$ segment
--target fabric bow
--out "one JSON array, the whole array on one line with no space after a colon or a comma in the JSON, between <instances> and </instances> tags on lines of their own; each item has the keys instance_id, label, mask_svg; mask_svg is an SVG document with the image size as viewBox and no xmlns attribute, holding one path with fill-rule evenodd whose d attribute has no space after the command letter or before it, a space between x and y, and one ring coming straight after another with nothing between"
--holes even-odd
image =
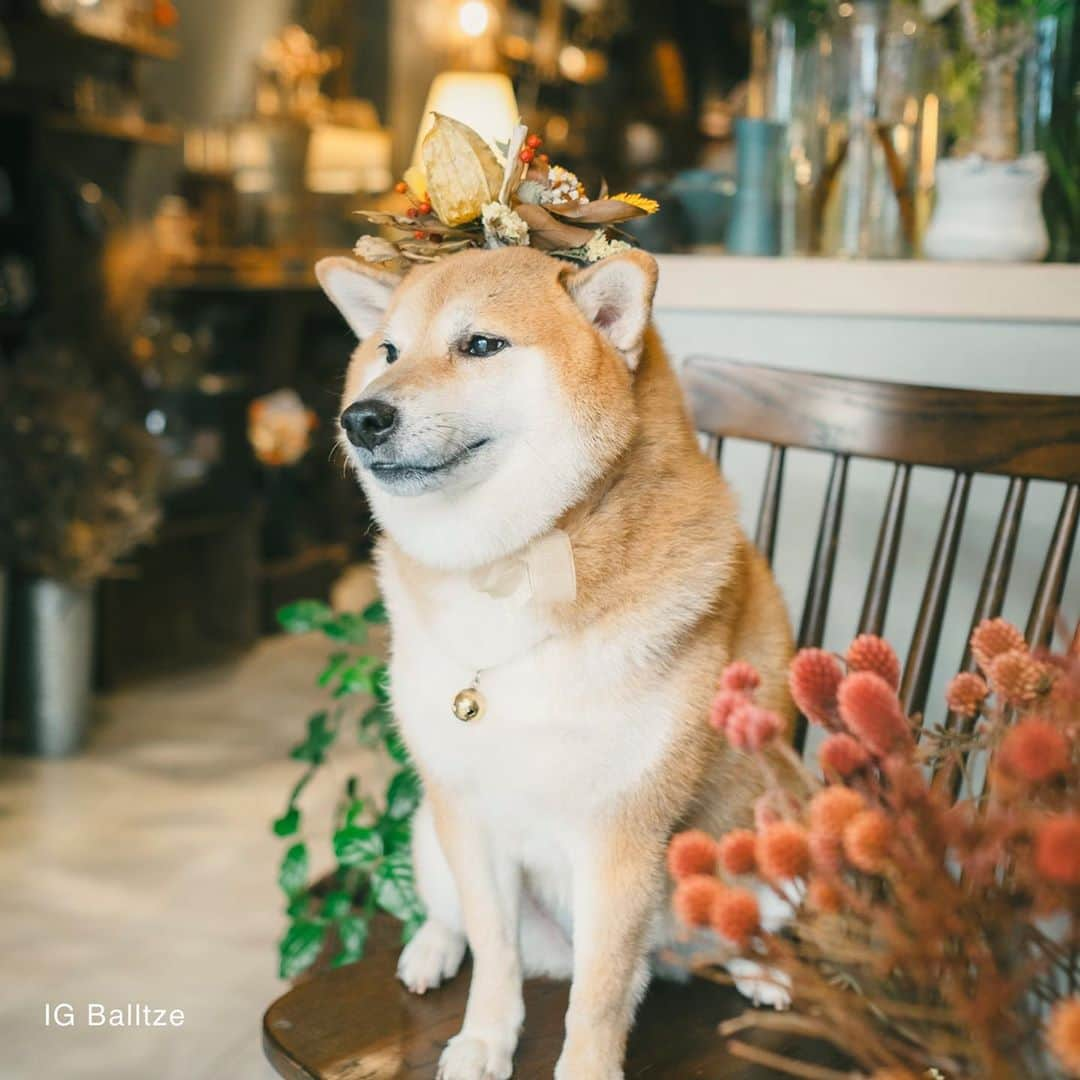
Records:
<instances>
[{"instance_id":1,"label":"fabric bow","mask_svg":"<svg viewBox=\"0 0 1080 1080\"><path fill-rule=\"evenodd\" d=\"M576 598L577 587L573 549L569 535L564 530L556 529L535 540L522 550L474 571L471 576L473 587L497 599L509 599L522 606L531 601L544 605L571 602Z\"/></svg>"}]
</instances>

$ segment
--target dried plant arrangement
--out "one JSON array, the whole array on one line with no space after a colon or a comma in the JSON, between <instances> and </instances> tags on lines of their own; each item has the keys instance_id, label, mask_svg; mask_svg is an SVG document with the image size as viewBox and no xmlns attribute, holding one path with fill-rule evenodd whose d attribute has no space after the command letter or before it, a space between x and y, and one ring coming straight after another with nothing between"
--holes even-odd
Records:
<instances>
[{"instance_id":1,"label":"dried plant arrangement","mask_svg":"<svg viewBox=\"0 0 1080 1080\"><path fill-rule=\"evenodd\" d=\"M75 584L91 583L112 571L118 560L151 536L159 520L158 484L161 460L154 440L138 421L121 380L100 381L88 371L87 356L70 345L47 338L34 343L0 374L0 396L6 421L0 425L0 564L9 564L23 572Z\"/></svg>"},{"instance_id":2,"label":"dried plant arrangement","mask_svg":"<svg viewBox=\"0 0 1080 1080\"><path fill-rule=\"evenodd\" d=\"M531 246L578 263L591 263L631 246L615 229L617 223L656 212L658 203L639 194L623 193L590 200L576 174L551 163L542 149L542 138L518 124L507 143L497 146L498 154L473 128L437 112L422 145L422 165L409 168L394 189L410 203L401 213L361 211L366 220L404 235L394 241L378 236L362 236L353 251L359 258L400 271L413 262L428 262L471 247Z\"/></svg>"},{"instance_id":3,"label":"dried plant arrangement","mask_svg":"<svg viewBox=\"0 0 1080 1080\"><path fill-rule=\"evenodd\" d=\"M699 974L730 982L719 963L732 952L761 964L761 978L780 985L791 997L789 1012L748 1012L721 1025L732 1052L800 1078L906 1080L931 1076L959 1080L1046 1080L1080 1075L1080 647L1062 656L1029 650L1020 631L1000 618L978 625L970 642L978 670L957 675L947 689L950 723L918 735L918 723L904 715L897 693L901 664L885 640L865 634L854 641L843 659L819 649L803 649L790 665L790 689L802 713L826 730L817 755L820 771L807 768L781 740L779 718L753 703L756 675L748 665L734 662L723 674L710 718L715 728L763 768L767 790L755 807L755 827L714 838L696 830L674 836L669 851L676 913L687 925L705 931L716 949L693 962ZM753 1028L772 1028L826 1040L851 1057L856 1071L841 1072L760 1050L737 1036ZM776 784L763 750L786 753L806 784L806 797ZM776 895L790 913L780 930L763 929L759 897Z\"/></svg>"}]
</instances>

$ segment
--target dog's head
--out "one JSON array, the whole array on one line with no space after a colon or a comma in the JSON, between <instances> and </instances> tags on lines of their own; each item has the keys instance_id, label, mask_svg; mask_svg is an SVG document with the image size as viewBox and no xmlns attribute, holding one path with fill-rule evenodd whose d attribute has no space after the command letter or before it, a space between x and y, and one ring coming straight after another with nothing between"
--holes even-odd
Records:
<instances>
[{"instance_id":1,"label":"dog's head","mask_svg":"<svg viewBox=\"0 0 1080 1080\"><path fill-rule=\"evenodd\" d=\"M545 531L607 471L630 442L636 423L631 380L643 346L656 279L654 259L632 250L581 270L526 247L462 253L409 272L403 279L345 257L324 258L316 269L320 283L361 340L349 364L341 412L342 446L356 469L379 522L411 556L429 565L456 570L480 565L517 549Z\"/></svg>"}]
</instances>

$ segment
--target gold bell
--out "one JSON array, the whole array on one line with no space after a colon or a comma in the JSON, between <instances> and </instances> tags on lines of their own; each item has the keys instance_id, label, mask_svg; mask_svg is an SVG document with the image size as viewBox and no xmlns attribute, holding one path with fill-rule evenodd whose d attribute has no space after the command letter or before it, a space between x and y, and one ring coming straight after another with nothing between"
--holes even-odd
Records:
<instances>
[{"instance_id":1,"label":"gold bell","mask_svg":"<svg viewBox=\"0 0 1080 1080\"><path fill-rule=\"evenodd\" d=\"M478 718L482 715L485 705L483 697L475 687L469 687L458 692L454 699L452 708L456 718L463 722L469 722Z\"/></svg>"}]
</instances>

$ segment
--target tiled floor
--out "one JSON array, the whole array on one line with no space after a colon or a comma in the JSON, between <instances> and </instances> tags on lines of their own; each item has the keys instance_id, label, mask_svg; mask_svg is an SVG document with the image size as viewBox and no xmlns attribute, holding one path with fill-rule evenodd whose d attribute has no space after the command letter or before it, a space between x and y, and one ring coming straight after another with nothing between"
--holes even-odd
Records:
<instances>
[{"instance_id":1,"label":"tiled floor","mask_svg":"<svg viewBox=\"0 0 1080 1080\"><path fill-rule=\"evenodd\" d=\"M0 1080L262 1080L271 1075L259 1050L261 1012L284 987L276 978L274 943L283 921L274 879L281 843L268 830L299 770L286 754L320 696L313 679L328 646L316 637L267 639L239 662L122 691L103 700L90 748L75 760L47 762L0 757ZM91 1001L119 1008L130 1002L185 1011L181 1028L88 1028L84 1012ZM327 820L337 784L329 777L306 803L313 820ZM73 1004L77 1027L45 1027L45 1004ZM355 750L362 771L374 765Z\"/></svg>"}]
</instances>

